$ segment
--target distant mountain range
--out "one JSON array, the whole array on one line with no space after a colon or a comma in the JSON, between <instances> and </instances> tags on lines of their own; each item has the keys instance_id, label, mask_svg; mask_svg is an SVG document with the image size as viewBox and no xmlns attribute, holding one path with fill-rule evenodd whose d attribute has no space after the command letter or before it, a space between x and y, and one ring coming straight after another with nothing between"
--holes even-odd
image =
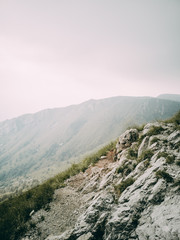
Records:
<instances>
[{"instance_id":1,"label":"distant mountain range","mask_svg":"<svg viewBox=\"0 0 180 240\"><path fill-rule=\"evenodd\" d=\"M175 101L180 102L180 95L178 94L162 94L158 96L158 98L163 99Z\"/></svg>"},{"instance_id":2,"label":"distant mountain range","mask_svg":"<svg viewBox=\"0 0 180 240\"><path fill-rule=\"evenodd\" d=\"M164 99L161 94L158 98L142 97L116 97L99 100L90 100L78 105L73 105L68 107L44 110L34 114L28 114L9 120L0 123L0 188L16 186L21 180L21 184L30 178L43 179L48 178L54 174L59 172L69 165L74 161L78 161L82 156L115 139L129 126L141 124L151 121L165 119L169 118L180 109L180 101L172 101L171 95L164 95L171 100ZM12 188L7 191L13 191Z\"/></svg>"}]
</instances>

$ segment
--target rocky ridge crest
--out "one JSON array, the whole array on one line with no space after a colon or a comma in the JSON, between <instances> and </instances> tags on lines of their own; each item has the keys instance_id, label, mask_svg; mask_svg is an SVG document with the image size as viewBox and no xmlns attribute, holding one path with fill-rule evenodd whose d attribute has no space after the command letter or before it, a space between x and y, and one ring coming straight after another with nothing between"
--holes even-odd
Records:
<instances>
[{"instance_id":1,"label":"rocky ridge crest","mask_svg":"<svg viewBox=\"0 0 180 240\"><path fill-rule=\"evenodd\" d=\"M180 130L172 123L157 123L148 123L141 129L130 129L120 136L116 148L116 152L110 152L106 157L102 157L94 166L90 166L86 171L74 176L67 180L65 188L56 190L53 201L48 211L40 210L32 216L32 220L36 223L36 228L27 234L24 239L68 240L146 240L150 239L163 240L176 240L180 239L180 209L179 205L180 199Z\"/></svg>"}]
</instances>

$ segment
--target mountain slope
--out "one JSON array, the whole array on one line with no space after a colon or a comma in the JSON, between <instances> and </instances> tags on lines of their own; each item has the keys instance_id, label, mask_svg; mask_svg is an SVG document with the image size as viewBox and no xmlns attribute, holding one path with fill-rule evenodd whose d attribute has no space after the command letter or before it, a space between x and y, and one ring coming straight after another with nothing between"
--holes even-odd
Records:
<instances>
[{"instance_id":1,"label":"mountain slope","mask_svg":"<svg viewBox=\"0 0 180 240\"><path fill-rule=\"evenodd\" d=\"M163 99L170 100L178 102L180 102L180 94L162 94L158 96L158 98Z\"/></svg>"},{"instance_id":2,"label":"mountain slope","mask_svg":"<svg viewBox=\"0 0 180 240\"><path fill-rule=\"evenodd\" d=\"M180 111L177 118L168 122L158 122L146 124L142 130L130 129L123 133L119 138L117 143L115 152L109 152L106 157L101 158L96 164L92 165L84 172L81 172L65 181L65 188L56 190L53 201L51 202L48 210L43 209L37 212L32 216L31 221L36 227L27 232L23 239L30 240L38 240L42 239L51 240L70 240L74 239L79 240L143 240L154 239L175 240L180 239L180 210L179 206L180 196L180 116Z\"/></svg>"},{"instance_id":3,"label":"mountain slope","mask_svg":"<svg viewBox=\"0 0 180 240\"><path fill-rule=\"evenodd\" d=\"M22 188L34 179L43 179L47 178L63 169L72 161L76 160L83 154L90 151L107 142L114 139L130 125L139 124L157 119L164 119L171 116L180 109L180 103L171 101L146 97L142 98L130 97L115 97L110 99L93 100L77 105L56 109L46 110L33 114L25 115L18 118L6 121L0 123L0 175L1 187L5 187L10 186L9 191L13 191L13 187L18 187L20 182Z\"/></svg>"}]
</instances>

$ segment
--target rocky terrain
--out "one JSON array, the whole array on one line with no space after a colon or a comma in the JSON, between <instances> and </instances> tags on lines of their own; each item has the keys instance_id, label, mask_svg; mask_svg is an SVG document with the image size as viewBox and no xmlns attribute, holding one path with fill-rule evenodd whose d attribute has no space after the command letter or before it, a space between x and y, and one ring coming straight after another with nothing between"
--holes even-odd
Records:
<instances>
[{"instance_id":1,"label":"rocky terrain","mask_svg":"<svg viewBox=\"0 0 180 240\"><path fill-rule=\"evenodd\" d=\"M65 181L65 188L56 189L53 200L48 207L33 214L30 221L31 229L23 238L24 240L35 239L40 240L44 239L49 240L135 240L176 240L180 239L180 208L179 204L180 200L180 129L172 123L163 122L150 123L139 129L132 129L128 130L120 136L115 150L111 152L106 156L102 156L98 163L91 165L85 172L81 172Z\"/></svg>"},{"instance_id":2,"label":"rocky terrain","mask_svg":"<svg viewBox=\"0 0 180 240\"><path fill-rule=\"evenodd\" d=\"M0 201L5 199L12 195L17 195L26 189L29 189L38 184L37 182L41 183L69 167L70 167L72 162L77 162L86 155L95 151L112 140L117 138L119 134L123 133L126 128L131 125L147 123L156 119L161 120L169 118L177 112L180 108L180 102L163 99L147 97L124 97L121 96L104 99L96 100L90 100L77 105L68 106L64 108L48 109L32 114L28 114L12 119L0 122Z\"/></svg>"}]
</instances>

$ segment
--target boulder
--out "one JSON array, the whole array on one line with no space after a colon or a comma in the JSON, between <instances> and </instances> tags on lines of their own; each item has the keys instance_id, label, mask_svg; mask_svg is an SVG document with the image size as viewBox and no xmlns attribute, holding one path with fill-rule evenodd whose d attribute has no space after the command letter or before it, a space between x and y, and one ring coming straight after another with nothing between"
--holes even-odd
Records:
<instances>
[{"instance_id":1,"label":"boulder","mask_svg":"<svg viewBox=\"0 0 180 240\"><path fill-rule=\"evenodd\" d=\"M128 147L130 147L132 143L136 141L138 139L139 133L138 135L138 130L136 129L131 129L126 131L124 131L126 132L122 134L119 138L119 140L116 146L117 150L117 153Z\"/></svg>"}]
</instances>

